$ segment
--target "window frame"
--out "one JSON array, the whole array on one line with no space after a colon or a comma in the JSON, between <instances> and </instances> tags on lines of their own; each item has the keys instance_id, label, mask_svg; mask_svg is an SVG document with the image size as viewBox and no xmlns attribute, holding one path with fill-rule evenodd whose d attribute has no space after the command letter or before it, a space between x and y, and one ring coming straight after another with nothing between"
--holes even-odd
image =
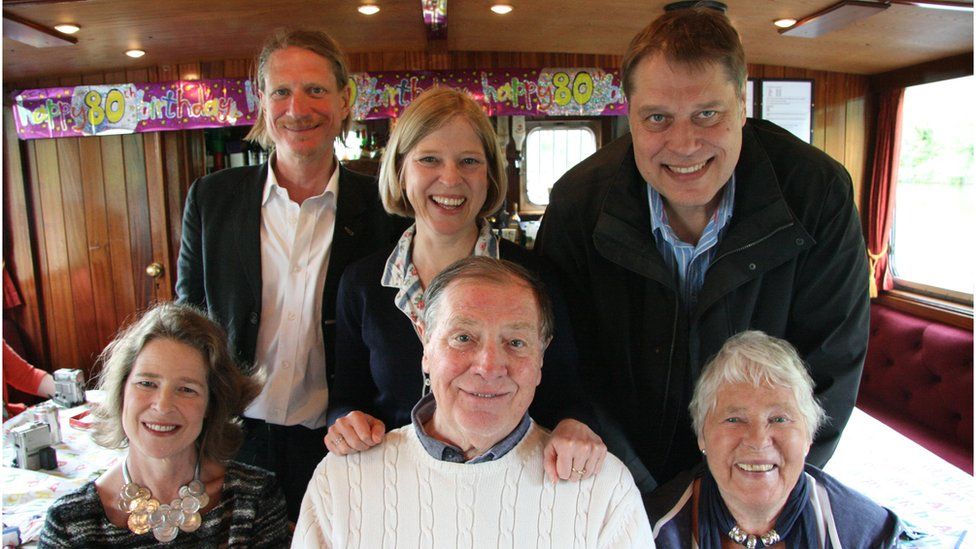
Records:
<instances>
[{"instance_id":1,"label":"window frame","mask_svg":"<svg viewBox=\"0 0 976 549\"><path fill-rule=\"evenodd\" d=\"M936 315L953 314L968 318L968 327L972 328L974 298L972 294L961 291L953 290L906 279L898 276L895 267L895 255L897 251L897 243L895 229L895 223L892 223L887 254L888 263L893 283L893 291L881 294L891 294L896 300L913 302L918 306L927 308L943 313ZM974 76L971 72L967 74L956 74L935 80L925 80L917 82L904 84L905 89L911 87L929 84L936 82ZM895 192L897 196L897 182L895 182Z\"/></svg>"},{"instance_id":2,"label":"window frame","mask_svg":"<svg viewBox=\"0 0 976 549\"><path fill-rule=\"evenodd\" d=\"M596 143L596 152L603 146L601 119L595 118L580 118L578 119L543 119L526 121L526 132L523 150L524 158L519 164L519 193L518 214L537 215L544 214L547 205L540 205L529 201L527 190L528 164L530 160L528 156L528 140L531 133L539 129L560 127L569 129L580 128L588 129L593 135Z\"/></svg>"}]
</instances>

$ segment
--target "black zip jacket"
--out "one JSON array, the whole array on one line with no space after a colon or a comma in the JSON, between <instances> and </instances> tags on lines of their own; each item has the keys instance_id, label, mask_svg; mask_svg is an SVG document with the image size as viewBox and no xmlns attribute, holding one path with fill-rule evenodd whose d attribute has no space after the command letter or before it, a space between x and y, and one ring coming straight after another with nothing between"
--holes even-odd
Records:
<instances>
[{"instance_id":1,"label":"black zip jacket","mask_svg":"<svg viewBox=\"0 0 976 549\"><path fill-rule=\"evenodd\" d=\"M791 341L805 361L816 384L816 394L831 419L817 434L807 461L821 468L832 454L855 403L867 344L869 313L867 257L849 174L838 162L771 123L749 119L743 129L743 147L735 170L736 184L733 217L706 274L696 308L688 314L679 306L676 279L654 244L645 184L637 169L630 134L614 141L571 170L556 184L535 247L561 270L574 326L584 379L601 411L610 417L601 419L609 449L628 464L643 492L693 466L700 458L687 407L701 369L730 336L751 328Z\"/></svg>"}]
</instances>

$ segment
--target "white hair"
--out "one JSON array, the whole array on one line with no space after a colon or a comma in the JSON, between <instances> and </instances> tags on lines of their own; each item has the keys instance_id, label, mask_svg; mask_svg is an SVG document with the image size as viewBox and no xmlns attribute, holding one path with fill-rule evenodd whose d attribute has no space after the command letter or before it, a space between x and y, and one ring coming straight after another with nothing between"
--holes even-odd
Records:
<instances>
[{"instance_id":1,"label":"white hair","mask_svg":"<svg viewBox=\"0 0 976 549\"><path fill-rule=\"evenodd\" d=\"M706 415L715 409L718 390L725 384L749 383L756 387L764 385L785 387L792 391L799 411L805 420L810 443L819 427L827 420L825 412L814 396L814 384L795 348L787 341L770 336L760 331L745 331L728 339L720 350L707 364L695 387L694 395L689 407L695 434L701 439Z\"/></svg>"}]
</instances>

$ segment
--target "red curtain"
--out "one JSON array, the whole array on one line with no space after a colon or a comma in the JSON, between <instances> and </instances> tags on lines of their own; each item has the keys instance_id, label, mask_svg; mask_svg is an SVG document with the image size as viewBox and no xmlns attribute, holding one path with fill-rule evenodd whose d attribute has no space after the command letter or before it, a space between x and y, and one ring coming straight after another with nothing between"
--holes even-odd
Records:
<instances>
[{"instance_id":1,"label":"red curtain","mask_svg":"<svg viewBox=\"0 0 976 549\"><path fill-rule=\"evenodd\" d=\"M890 290L894 286L888 262L888 249L895 203L895 194L901 138L901 115L904 93L904 87L880 92L875 141L875 151L869 180L870 190L867 213L868 242L867 242L871 275L871 297L877 297L879 289Z\"/></svg>"}]
</instances>

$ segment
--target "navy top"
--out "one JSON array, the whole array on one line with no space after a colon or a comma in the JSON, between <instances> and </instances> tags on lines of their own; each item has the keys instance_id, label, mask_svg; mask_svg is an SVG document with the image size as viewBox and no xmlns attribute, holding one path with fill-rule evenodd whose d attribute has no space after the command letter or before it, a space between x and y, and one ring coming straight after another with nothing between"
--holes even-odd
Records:
<instances>
[{"instance_id":1,"label":"navy top","mask_svg":"<svg viewBox=\"0 0 976 549\"><path fill-rule=\"evenodd\" d=\"M423 379L421 365L423 347L410 320L393 302L398 289L381 286L380 281L392 246L348 266L340 282L337 309L335 380L330 391L328 418L329 425L353 410L365 412L383 421L388 431L411 423L411 411L422 395ZM540 424L551 429L562 419L571 418L579 420L599 433L592 408L579 380L576 346L566 306L552 271L544 265L543 259L506 240L500 240L500 258L516 263L540 276L553 303L554 337L545 353L542 379L530 409L530 415Z\"/></svg>"},{"instance_id":2,"label":"navy top","mask_svg":"<svg viewBox=\"0 0 976 549\"><path fill-rule=\"evenodd\" d=\"M863 495L845 486L828 474L807 463L804 470L824 492L828 500L832 516L824 518L823 524L832 523L828 528L836 533L844 549L872 549L896 547L901 539L914 539L918 535L910 528L892 511L879 505ZM644 504L653 529L657 546L679 549L692 547L692 496L681 504L681 498L695 480L703 474L705 465L701 463L692 469L682 473L650 494L644 496Z\"/></svg>"}]
</instances>

